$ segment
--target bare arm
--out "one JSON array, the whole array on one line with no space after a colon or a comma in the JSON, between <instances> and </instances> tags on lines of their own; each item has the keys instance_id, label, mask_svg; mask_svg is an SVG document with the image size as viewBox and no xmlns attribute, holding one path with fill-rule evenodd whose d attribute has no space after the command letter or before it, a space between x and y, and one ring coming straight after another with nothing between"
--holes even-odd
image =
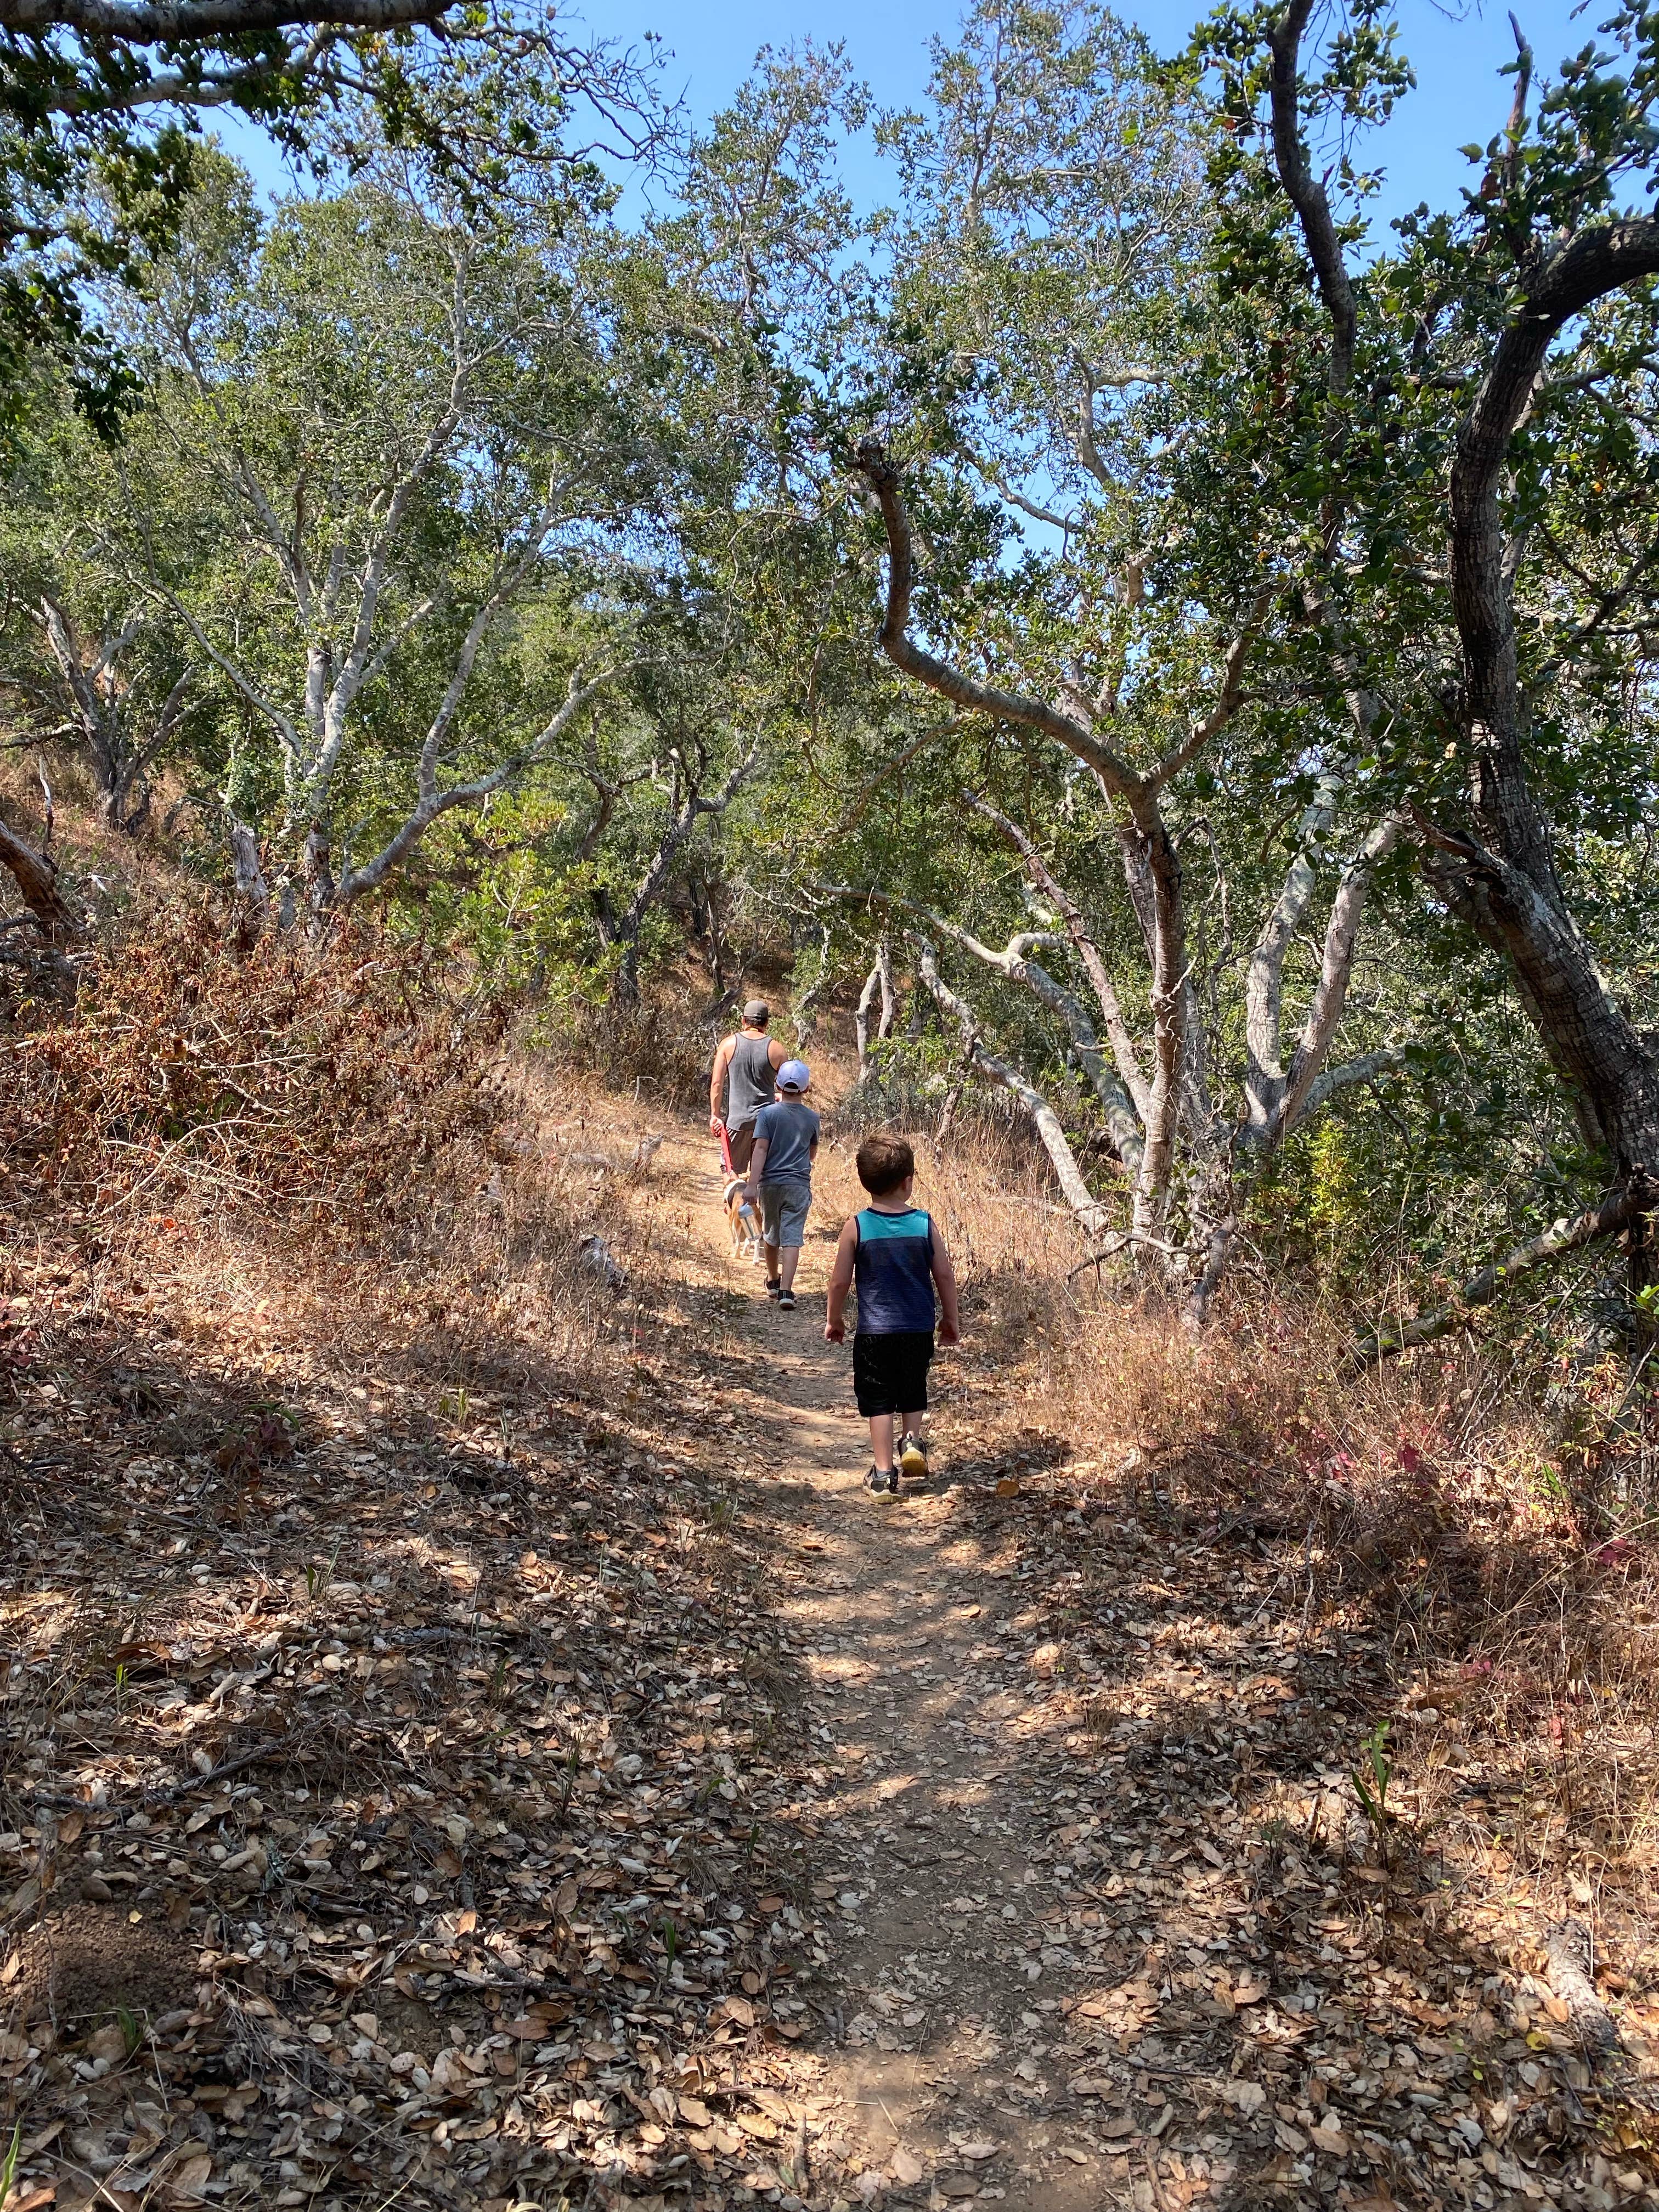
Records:
<instances>
[{"instance_id":1,"label":"bare arm","mask_svg":"<svg viewBox=\"0 0 1659 2212\"><path fill-rule=\"evenodd\" d=\"M942 1344L953 1345L960 1341L958 1291L953 1265L946 1248L935 1226L933 1233L931 1272L939 1293L941 1309L939 1337Z\"/></svg>"},{"instance_id":2,"label":"bare arm","mask_svg":"<svg viewBox=\"0 0 1659 2212\"><path fill-rule=\"evenodd\" d=\"M840 1343L845 1336L844 1310L854 1278L858 1236L856 1216L846 1222L841 1233L827 1291L825 1329L826 1341Z\"/></svg>"},{"instance_id":3,"label":"bare arm","mask_svg":"<svg viewBox=\"0 0 1659 2212\"><path fill-rule=\"evenodd\" d=\"M720 1121L724 1101L726 1072L734 1049L734 1039L728 1037L719 1045L714 1061L710 1085L709 1104L711 1129L716 1129Z\"/></svg>"},{"instance_id":4,"label":"bare arm","mask_svg":"<svg viewBox=\"0 0 1659 2212\"><path fill-rule=\"evenodd\" d=\"M788 1056L787 1049L781 1039L774 1038L769 1042L769 1060L775 1073Z\"/></svg>"},{"instance_id":5,"label":"bare arm","mask_svg":"<svg viewBox=\"0 0 1659 2212\"><path fill-rule=\"evenodd\" d=\"M765 1163L769 1153L769 1139L761 1138L755 1142L750 1156L745 1195L752 1201L757 1197Z\"/></svg>"}]
</instances>

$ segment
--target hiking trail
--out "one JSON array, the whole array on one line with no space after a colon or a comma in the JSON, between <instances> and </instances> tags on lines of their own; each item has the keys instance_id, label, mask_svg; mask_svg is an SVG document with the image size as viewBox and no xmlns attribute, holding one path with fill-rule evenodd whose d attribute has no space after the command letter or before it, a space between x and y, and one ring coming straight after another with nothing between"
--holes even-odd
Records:
<instances>
[{"instance_id":1,"label":"hiking trail","mask_svg":"<svg viewBox=\"0 0 1659 2212\"><path fill-rule=\"evenodd\" d=\"M1620 1909L1610 1882L1548 1953L1528 1901L1524 1831L1465 1805L1516 1803L1446 1677L1428 1705L1380 1607L1316 1601L1311 1524L1244 1459L1232 1478L1169 1480L1062 1395L1023 1247L1042 1231L1041 1198L997 1190L994 1235L961 1209L964 1346L935 1365L931 1478L872 1497L847 1347L823 1341L823 1292L849 1166L826 1149L793 1314L731 1255L708 1134L585 1092L510 1130L450 1261L389 1279L378 1259L320 1260L308 1309L274 1254L208 1221L118 1276L34 1265L8 1339L15 1381L0 1490L12 1537L0 1589L0 2150L18 2129L11 2212L276 2205L281 2212L935 2212L981 2200L1017 2212L1255 2206L1598 2212L1643 2200L1655 2094L1645 2010L1620 2002L1616 2046L1593 2053L1573 2012L1589 1983L1569 1943ZM1352 1778L1382 1723L1425 1732L1379 1835ZM614 1237L625 1267L584 1268L592 1231Z\"/></svg>"},{"instance_id":2,"label":"hiking trail","mask_svg":"<svg viewBox=\"0 0 1659 2212\"><path fill-rule=\"evenodd\" d=\"M846 1773L826 1828L830 1847L817 1888L841 1917L840 1991L827 2024L839 2045L829 2076L867 2167L906 2191L929 2182L945 2202L978 2196L1061 2212L1101 2203L1105 2174L1086 2126L1056 2124L1009 2096L1031 2098L1046 2027L1059 2004L1024 1963L1030 1893L1039 1880L1024 1848L1030 1815L1013 1780L1026 1702L1007 1688L988 1689L976 1669L994 1655L986 1642L1006 1612L1010 1568L957 1523L945 1449L937 1471L894 1500L866 1491L867 1429L852 1405L849 1347L823 1341L823 1288L836 1233L812 1224L795 1312L781 1313L766 1298L761 1270L732 1264L755 1291L736 1325L755 1379L776 1403L744 1425L753 1458L751 1509L773 1527L793 1571L777 1603L781 1621L799 1642L825 1757ZM677 1161L702 1223L720 1237L720 1179L712 1169ZM948 1355L934 1373L950 1389Z\"/></svg>"}]
</instances>

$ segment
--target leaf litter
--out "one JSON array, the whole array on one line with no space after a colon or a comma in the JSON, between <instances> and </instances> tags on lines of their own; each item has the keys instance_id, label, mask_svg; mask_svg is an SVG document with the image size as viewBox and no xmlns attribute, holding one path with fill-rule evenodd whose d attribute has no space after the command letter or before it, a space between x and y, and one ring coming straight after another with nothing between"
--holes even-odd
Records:
<instances>
[{"instance_id":1,"label":"leaf litter","mask_svg":"<svg viewBox=\"0 0 1659 2212\"><path fill-rule=\"evenodd\" d=\"M388 1379L345 1387L298 1355L251 1358L228 1314L179 1316L33 1269L11 1309L12 1450L0 1466L9 1537L1 1612L0 2121L21 2129L10 2203L410 2205L718 2200L769 2160L775 2190L802 2159L811 2066L796 2057L811 1979L826 1966L807 1840L790 1814L803 1728L788 1660L754 1588L759 1558L711 1438L714 1362L695 1290L653 1332L686 1339L684 1360L659 1367L615 1341L603 1389L574 1375L563 1398L504 1375L471 1390Z\"/></svg>"}]
</instances>

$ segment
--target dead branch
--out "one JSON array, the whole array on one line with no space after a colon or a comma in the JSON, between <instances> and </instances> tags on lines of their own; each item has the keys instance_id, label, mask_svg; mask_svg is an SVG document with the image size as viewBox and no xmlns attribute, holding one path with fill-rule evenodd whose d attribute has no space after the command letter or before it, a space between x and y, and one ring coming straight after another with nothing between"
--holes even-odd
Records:
<instances>
[{"instance_id":1,"label":"dead branch","mask_svg":"<svg viewBox=\"0 0 1659 2212\"><path fill-rule=\"evenodd\" d=\"M1547 1231L1513 1249L1504 1259L1485 1268L1466 1284L1457 1299L1411 1320L1382 1324L1356 1346L1352 1358L1357 1365L1370 1364L1433 1340L1457 1328L1470 1310L1491 1304L1519 1278L1546 1264L1620 1231L1640 1218L1641 1208L1633 1194L1620 1190L1577 1218L1557 1219Z\"/></svg>"}]
</instances>

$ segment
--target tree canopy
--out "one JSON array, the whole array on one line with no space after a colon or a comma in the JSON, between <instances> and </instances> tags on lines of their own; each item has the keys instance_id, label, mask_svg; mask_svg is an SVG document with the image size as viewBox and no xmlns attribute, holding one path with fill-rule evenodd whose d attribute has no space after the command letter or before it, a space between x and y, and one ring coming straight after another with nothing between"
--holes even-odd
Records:
<instances>
[{"instance_id":1,"label":"tree canopy","mask_svg":"<svg viewBox=\"0 0 1659 2212\"><path fill-rule=\"evenodd\" d=\"M841 49L764 52L730 108L700 131L659 115L630 65L520 16L225 16L11 22L15 167L42 212L8 264L59 289L44 322L17 313L5 564L5 693L20 736L76 751L117 829L182 836L195 866L230 875L259 927L306 928L367 897L522 988L637 994L693 954L716 1008L769 962L793 969L804 1034L826 993L863 994L869 1079L950 1117L968 1085L1030 1124L1092 1257L1138 1267L1202 1320L1231 1267L1263 1247L1364 1279L1367 1210L1407 1231L1413 1311L1378 1323L1386 1349L1544 1261L1620 1234L1644 1288L1659 1151L1650 666L1656 625L1654 25L1626 9L1553 74L1522 44L1458 205L1376 222L1373 190L1412 72L1381 10L1319 27L1305 3L1218 10L1172 61L1103 7L976 0L911 113L878 113ZM263 117L313 164L306 188L270 206L198 125L216 101ZM859 204L842 155L867 130L888 158L888 204Z\"/></svg>"}]
</instances>

